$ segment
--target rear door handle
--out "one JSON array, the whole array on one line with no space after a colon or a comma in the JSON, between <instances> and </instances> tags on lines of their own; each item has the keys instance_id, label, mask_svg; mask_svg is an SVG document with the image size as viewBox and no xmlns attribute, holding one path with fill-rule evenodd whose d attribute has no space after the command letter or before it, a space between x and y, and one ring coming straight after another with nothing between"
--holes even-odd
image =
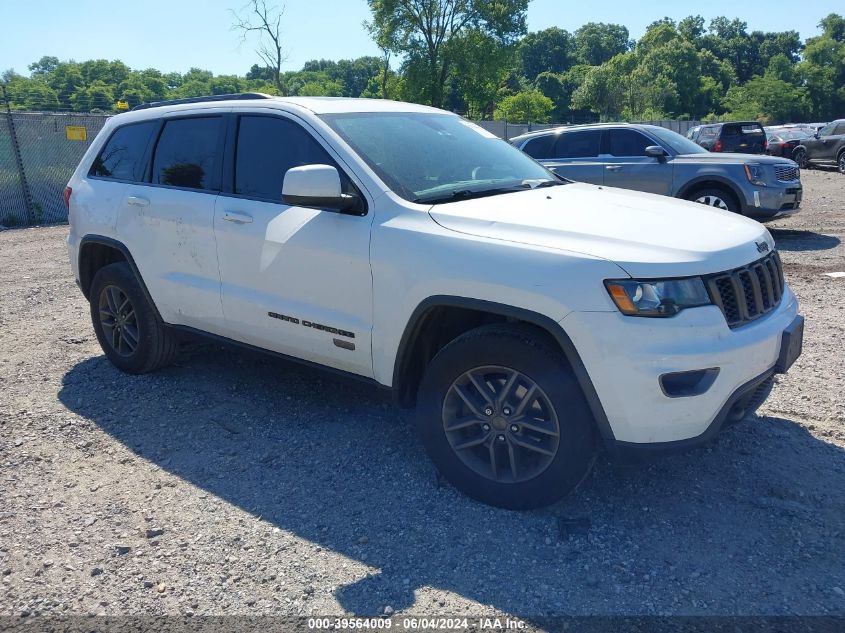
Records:
<instances>
[{"instance_id":1,"label":"rear door handle","mask_svg":"<svg viewBox=\"0 0 845 633\"><path fill-rule=\"evenodd\" d=\"M149 200L143 197L135 196L129 196L127 199L127 204L131 206L146 207L150 204Z\"/></svg>"},{"instance_id":2,"label":"rear door handle","mask_svg":"<svg viewBox=\"0 0 845 633\"><path fill-rule=\"evenodd\" d=\"M235 211L225 211L223 214L223 220L224 220L238 224L247 224L253 222L253 218L249 214L241 212Z\"/></svg>"},{"instance_id":3,"label":"rear door handle","mask_svg":"<svg viewBox=\"0 0 845 633\"><path fill-rule=\"evenodd\" d=\"M622 165L608 165L604 168L609 171L618 171L622 169Z\"/></svg>"}]
</instances>

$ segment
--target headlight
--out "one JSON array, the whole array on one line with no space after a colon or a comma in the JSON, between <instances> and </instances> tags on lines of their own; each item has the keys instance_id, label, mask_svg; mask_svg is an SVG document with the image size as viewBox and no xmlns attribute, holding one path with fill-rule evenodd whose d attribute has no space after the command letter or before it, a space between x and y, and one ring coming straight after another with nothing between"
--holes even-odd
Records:
<instances>
[{"instance_id":1,"label":"headlight","mask_svg":"<svg viewBox=\"0 0 845 633\"><path fill-rule=\"evenodd\" d=\"M766 183L762 166L757 164L745 164L745 170L748 180L753 184L759 186L766 186Z\"/></svg>"},{"instance_id":2,"label":"headlight","mask_svg":"<svg viewBox=\"0 0 845 633\"><path fill-rule=\"evenodd\" d=\"M606 280L605 285L612 299L620 311L626 315L648 317L670 317L687 308L712 304L703 279L696 277L676 280Z\"/></svg>"}]
</instances>

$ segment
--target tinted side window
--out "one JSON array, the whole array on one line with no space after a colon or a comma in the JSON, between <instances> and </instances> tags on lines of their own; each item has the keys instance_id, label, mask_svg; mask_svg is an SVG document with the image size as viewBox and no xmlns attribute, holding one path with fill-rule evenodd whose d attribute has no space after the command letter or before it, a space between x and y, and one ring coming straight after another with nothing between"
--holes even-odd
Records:
<instances>
[{"instance_id":1,"label":"tinted side window","mask_svg":"<svg viewBox=\"0 0 845 633\"><path fill-rule=\"evenodd\" d=\"M845 135L845 123L839 123L837 129L836 127L835 135Z\"/></svg>"},{"instance_id":2,"label":"tinted side window","mask_svg":"<svg viewBox=\"0 0 845 633\"><path fill-rule=\"evenodd\" d=\"M818 133L820 137L828 136L833 135L835 128L836 130L836 125L834 122L823 127Z\"/></svg>"},{"instance_id":3,"label":"tinted side window","mask_svg":"<svg viewBox=\"0 0 845 633\"><path fill-rule=\"evenodd\" d=\"M587 130L564 133L560 135L555 148L555 157L560 158L576 158L597 157L600 153L601 131L597 130Z\"/></svg>"},{"instance_id":4,"label":"tinted side window","mask_svg":"<svg viewBox=\"0 0 845 633\"><path fill-rule=\"evenodd\" d=\"M540 160L553 158L553 151L555 143L557 139L557 135L547 135L534 138L528 141L522 150L533 158Z\"/></svg>"},{"instance_id":5,"label":"tinted side window","mask_svg":"<svg viewBox=\"0 0 845 633\"><path fill-rule=\"evenodd\" d=\"M139 181L143 178L144 170L143 158L151 135L157 124L154 120L141 123L122 126L113 133L93 163L88 176L93 176L123 180Z\"/></svg>"},{"instance_id":6,"label":"tinted side window","mask_svg":"<svg viewBox=\"0 0 845 633\"><path fill-rule=\"evenodd\" d=\"M240 116L235 163L235 193L282 202L282 187L285 173L293 167L311 164L325 164L336 166L335 162L308 132L299 125L282 117L258 116Z\"/></svg>"},{"instance_id":7,"label":"tinted side window","mask_svg":"<svg viewBox=\"0 0 845 633\"><path fill-rule=\"evenodd\" d=\"M623 129L609 131L609 154L618 157L644 156L646 147L656 144L638 131Z\"/></svg>"},{"instance_id":8,"label":"tinted side window","mask_svg":"<svg viewBox=\"0 0 845 633\"><path fill-rule=\"evenodd\" d=\"M218 140L222 121L222 117L199 117L193 118L169 120L165 124L156 147L153 165L153 183L197 189L215 190L218 186Z\"/></svg>"}]
</instances>

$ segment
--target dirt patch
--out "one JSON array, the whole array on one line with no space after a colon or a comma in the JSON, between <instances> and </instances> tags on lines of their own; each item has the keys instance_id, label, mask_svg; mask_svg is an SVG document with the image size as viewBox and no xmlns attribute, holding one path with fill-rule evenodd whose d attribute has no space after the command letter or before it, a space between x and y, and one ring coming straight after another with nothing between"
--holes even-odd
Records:
<instances>
[{"instance_id":1,"label":"dirt patch","mask_svg":"<svg viewBox=\"0 0 845 633\"><path fill-rule=\"evenodd\" d=\"M66 226L0 232L0 615L137 614L372 614L390 610L419 614L845 614L845 352L845 282L822 274L845 270L845 176L815 170L804 174L806 195L803 212L770 225L807 320L804 356L779 383L759 415L725 431L713 445L639 469L615 469L602 460L577 494L551 509L528 513L503 512L472 502L439 482L416 440L410 417L389 405L379 393L264 357L203 345L189 347L175 366L145 377L124 376L104 360L90 326L87 306L70 275L64 243Z\"/></svg>"}]
</instances>

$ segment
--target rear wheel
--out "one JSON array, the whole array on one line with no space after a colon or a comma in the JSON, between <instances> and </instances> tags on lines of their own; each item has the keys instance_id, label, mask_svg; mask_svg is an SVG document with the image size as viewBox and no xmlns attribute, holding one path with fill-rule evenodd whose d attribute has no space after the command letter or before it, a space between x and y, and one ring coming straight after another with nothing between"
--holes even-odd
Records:
<instances>
[{"instance_id":1,"label":"rear wheel","mask_svg":"<svg viewBox=\"0 0 845 633\"><path fill-rule=\"evenodd\" d=\"M837 163L838 170L841 174L845 174L845 151L840 152Z\"/></svg>"},{"instance_id":2,"label":"rear wheel","mask_svg":"<svg viewBox=\"0 0 845 633\"><path fill-rule=\"evenodd\" d=\"M739 212L739 206L733 194L726 190L721 188L714 187L710 188L700 189L693 192L686 198L689 200L724 210L734 212Z\"/></svg>"},{"instance_id":3,"label":"rear wheel","mask_svg":"<svg viewBox=\"0 0 845 633\"><path fill-rule=\"evenodd\" d=\"M799 147L794 150L793 155L793 159L798 165L800 169L809 169L809 163L806 148Z\"/></svg>"},{"instance_id":4,"label":"rear wheel","mask_svg":"<svg viewBox=\"0 0 845 633\"><path fill-rule=\"evenodd\" d=\"M547 505L570 493L585 476L593 460L594 446L592 417L583 395L562 354L537 331L523 326L493 325L479 328L460 336L437 354L425 371L418 397L418 428L425 448L442 475L460 491L487 504L512 509L527 509Z\"/></svg>"},{"instance_id":5,"label":"rear wheel","mask_svg":"<svg viewBox=\"0 0 845 633\"><path fill-rule=\"evenodd\" d=\"M100 269L92 281L89 295L92 323L99 342L106 356L118 369L131 374L147 373L172 362L176 354L177 344L175 337L159 319L128 264L122 262L111 264Z\"/></svg>"}]
</instances>

